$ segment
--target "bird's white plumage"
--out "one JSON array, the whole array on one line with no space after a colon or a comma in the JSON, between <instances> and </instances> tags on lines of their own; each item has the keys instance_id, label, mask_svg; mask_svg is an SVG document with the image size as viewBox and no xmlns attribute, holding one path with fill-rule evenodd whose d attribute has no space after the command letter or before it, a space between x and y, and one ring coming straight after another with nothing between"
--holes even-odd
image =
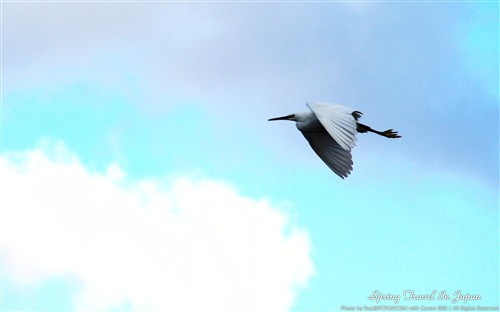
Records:
<instances>
[{"instance_id":1,"label":"bird's white plumage","mask_svg":"<svg viewBox=\"0 0 500 312\"><path fill-rule=\"evenodd\" d=\"M352 114L355 110L342 105L326 104L322 103L308 102L307 105L326 130L335 141L339 145L346 151L350 151L355 145L357 130L356 120Z\"/></svg>"},{"instance_id":2,"label":"bird's white plumage","mask_svg":"<svg viewBox=\"0 0 500 312\"><path fill-rule=\"evenodd\" d=\"M352 160L351 152L343 148L326 132L302 132L312 148L329 168L342 178L346 178L352 170L353 161Z\"/></svg>"},{"instance_id":3,"label":"bird's white plumage","mask_svg":"<svg viewBox=\"0 0 500 312\"><path fill-rule=\"evenodd\" d=\"M362 113L346 106L333 104L313 102L308 102L307 105L310 109L310 111L291 114L285 116L272 118L268 121L283 120L295 121L296 127L305 137L314 151L332 171L342 178L346 177L351 173L353 164L351 150L355 146L356 136L359 128L360 133L372 132L388 138L401 138L398 132L391 129L382 132L375 130L368 126L357 122L362 114Z\"/></svg>"}]
</instances>

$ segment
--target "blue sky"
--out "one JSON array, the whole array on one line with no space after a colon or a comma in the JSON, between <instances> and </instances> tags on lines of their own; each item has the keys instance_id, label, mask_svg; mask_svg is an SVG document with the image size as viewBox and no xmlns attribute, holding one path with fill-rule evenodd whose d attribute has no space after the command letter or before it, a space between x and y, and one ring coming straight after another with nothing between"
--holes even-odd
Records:
<instances>
[{"instance_id":1,"label":"blue sky","mask_svg":"<svg viewBox=\"0 0 500 312\"><path fill-rule=\"evenodd\" d=\"M481 295L481 301L467 304L498 305L499 261L498 209L499 205L498 3L430 2L240 3L8 3L2 3L2 153L3 187L10 195L2 206L3 244L2 307L4 311L93 310L158 310L183 306L172 298L198 297L207 309L250 310L337 311L341 305L372 305L367 298L374 290L395 294L411 288L420 293L445 290L451 294L457 290ZM310 99L344 104L364 112L363 122L377 129L395 128L403 139L389 140L367 134L359 135L353 154L354 172L342 181L321 162L292 123L268 123L266 119L303 110ZM86 242L93 227L106 243L124 243L124 249L106 249L110 260L100 263L101 241L88 238L89 247L81 254L75 243L58 239L62 235ZM107 276L107 269L125 256L128 270ZM152 276L171 277L172 266L182 273L171 285ZM125 236L139 251L128 260ZM101 218L118 233L115 238L96 220ZM220 298L227 289L241 305ZM183 259L182 255L206 256L207 262ZM165 265L151 265L145 280L139 273L152 261ZM178 209L187 221L178 221L169 204ZM200 278L189 284L184 277L198 272ZM87 212L90 217L79 223L72 217ZM76 259L83 256L96 266L81 265ZM137 286L146 281L165 292ZM42 250L29 237L42 236ZM123 289L113 283L127 275ZM178 254L180 263L170 261L170 254ZM21 230L5 225L22 222ZM246 285L255 279L259 281L253 289ZM59 228L44 236L44 228ZM184 237L187 225L194 234ZM42 221L32 223L32 213ZM80 257L66 257L70 250Z\"/></svg>"}]
</instances>

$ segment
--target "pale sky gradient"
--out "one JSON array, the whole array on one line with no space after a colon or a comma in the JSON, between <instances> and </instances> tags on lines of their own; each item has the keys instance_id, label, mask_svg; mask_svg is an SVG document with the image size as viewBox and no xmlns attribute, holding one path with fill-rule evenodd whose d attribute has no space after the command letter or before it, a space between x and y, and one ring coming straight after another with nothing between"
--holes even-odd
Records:
<instances>
[{"instance_id":1,"label":"pale sky gradient","mask_svg":"<svg viewBox=\"0 0 500 312\"><path fill-rule=\"evenodd\" d=\"M499 305L499 152L498 2L441 2L280 2L70 3L66 2L2 2L2 153L0 157L0 237L3 243L2 302L3 311L160 310L259 311L338 311L341 305L372 305L367 297L376 289L384 293L401 293L408 288L420 293L462 290L483 298L468 305ZM266 119L304 110L307 100L345 104L364 113L363 122L377 129L395 128L403 137L397 141L362 133L353 152L354 172L342 181L323 164L291 122L268 123Z\"/></svg>"}]
</instances>

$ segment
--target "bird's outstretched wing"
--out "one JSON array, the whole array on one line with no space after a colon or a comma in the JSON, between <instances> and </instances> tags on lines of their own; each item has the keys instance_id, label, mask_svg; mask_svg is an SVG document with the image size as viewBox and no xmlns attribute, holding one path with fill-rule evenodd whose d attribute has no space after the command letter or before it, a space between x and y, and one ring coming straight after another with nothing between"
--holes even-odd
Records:
<instances>
[{"instance_id":1,"label":"bird's outstretched wing","mask_svg":"<svg viewBox=\"0 0 500 312\"><path fill-rule=\"evenodd\" d=\"M356 121L352 113L356 110L340 105L326 104L320 103L308 102L307 105L316 116L323 126L331 136L344 150L349 151L355 146L356 136Z\"/></svg>"},{"instance_id":2,"label":"bird's outstretched wing","mask_svg":"<svg viewBox=\"0 0 500 312\"><path fill-rule=\"evenodd\" d=\"M351 153L343 148L326 132L302 132L312 148L323 161L332 171L343 179L347 177L351 172L353 163Z\"/></svg>"}]
</instances>

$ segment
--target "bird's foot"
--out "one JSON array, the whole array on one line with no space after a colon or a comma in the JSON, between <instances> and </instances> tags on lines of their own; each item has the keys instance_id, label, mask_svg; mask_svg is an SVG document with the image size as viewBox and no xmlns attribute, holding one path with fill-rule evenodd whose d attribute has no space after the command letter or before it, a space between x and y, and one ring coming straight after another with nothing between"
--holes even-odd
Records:
<instances>
[{"instance_id":1,"label":"bird's foot","mask_svg":"<svg viewBox=\"0 0 500 312\"><path fill-rule=\"evenodd\" d=\"M383 132L382 131L382 135L388 138L399 138L401 137L398 133L397 131L393 131L393 129L389 129L387 130Z\"/></svg>"}]
</instances>

